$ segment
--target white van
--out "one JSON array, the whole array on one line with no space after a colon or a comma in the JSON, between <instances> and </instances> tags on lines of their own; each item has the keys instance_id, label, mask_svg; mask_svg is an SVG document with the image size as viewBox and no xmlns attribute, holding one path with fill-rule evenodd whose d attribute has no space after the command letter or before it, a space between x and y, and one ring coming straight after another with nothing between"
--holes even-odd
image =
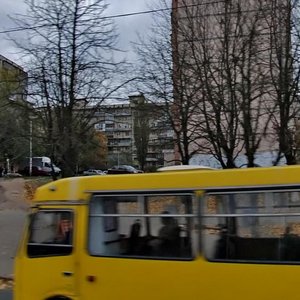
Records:
<instances>
[{"instance_id":1,"label":"white van","mask_svg":"<svg viewBox=\"0 0 300 300\"><path fill-rule=\"evenodd\" d=\"M53 163L51 167L51 160L50 158L45 156L40 156L42 157L32 157L32 175L41 176L46 176L51 175L52 171L52 166L53 166L55 174L58 175L61 173L61 169L56 166ZM30 172L29 171L30 159L28 156L20 166L20 172L25 174Z\"/></svg>"}]
</instances>

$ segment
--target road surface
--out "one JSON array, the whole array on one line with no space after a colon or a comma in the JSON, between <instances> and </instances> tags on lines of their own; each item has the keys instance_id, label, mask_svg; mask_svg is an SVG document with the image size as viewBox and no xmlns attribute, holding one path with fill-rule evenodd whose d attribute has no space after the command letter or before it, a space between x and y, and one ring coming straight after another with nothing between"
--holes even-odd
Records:
<instances>
[{"instance_id":1,"label":"road surface","mask_svg":"<svg viewBox=\"0 0 300 300\"><path fill-rule=\"evenodd\" d=\"M0 242L1 240L0 247L0 276L9 276L13 275L13 260L15 256L21 234L23 230L25 219L26 221L26 212L19 210L0 210Z\"/></svg>"},{"instance_id":2,"label":"road surface","mask_svg":"<svg viewBox=\"0 0 300 300\"><path fill-rule=\"evenodd\" d=\"M12 300L13 298L12 290L0 290L0 299L3 300Z\"/></svg>"}]
</instances>

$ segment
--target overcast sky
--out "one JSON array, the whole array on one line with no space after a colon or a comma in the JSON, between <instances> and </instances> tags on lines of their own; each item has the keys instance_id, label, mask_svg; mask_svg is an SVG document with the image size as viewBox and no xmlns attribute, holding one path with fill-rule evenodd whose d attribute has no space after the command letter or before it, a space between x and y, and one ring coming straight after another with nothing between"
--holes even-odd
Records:
<instances>
[{"instance_id":1,"label":"overcast sky","mask_svg":"<svg viewBox=\"0 0 300 300\"><path fill-rule=\"evenodd\" d=\"M130 42L135 40L137 31L141 34L145 34L151 22L151 14L145 14L141 15L120 18L116 18L115 21L118 27L119 33L120 47L128 52L127 57L132 57ZM109 15L121 14L135 12L144 11L149 9L149 5L153 4L156 0L106 0L110 4ZM23 0L0 0L0 4L1 8L0 13L0 31L1 31L16 27L7 16L16 13L25 13L26 7ZM5 34L0 34L0 54L21 64L20 57L11 41L6 39Z\"/></svg>"}]
</instances>

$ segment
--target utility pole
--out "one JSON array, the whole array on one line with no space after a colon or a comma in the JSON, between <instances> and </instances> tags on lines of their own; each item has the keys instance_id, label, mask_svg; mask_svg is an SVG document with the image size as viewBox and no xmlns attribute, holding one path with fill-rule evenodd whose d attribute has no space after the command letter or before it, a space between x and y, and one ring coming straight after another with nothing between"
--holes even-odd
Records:
<instances>
[{"instance_id":1,"label":"utility pole","mask_svg":"<svg viewBox=\"0 0 300 300\"><path fill-rule=\"evenodd\" d=\"M33 175L32 174L32 120L30 118L30 128L29 132L30 130L29 145L29 176Z\"/></svg>"}]
</instances>

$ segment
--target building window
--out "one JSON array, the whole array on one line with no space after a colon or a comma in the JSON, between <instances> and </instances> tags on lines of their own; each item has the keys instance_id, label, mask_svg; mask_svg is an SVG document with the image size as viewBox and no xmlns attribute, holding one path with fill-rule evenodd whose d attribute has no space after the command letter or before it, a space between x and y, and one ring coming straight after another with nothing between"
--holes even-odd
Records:
<instances>
[{"instance_id":1,"label":"building window","mask_svg":"<svg viewBox=\"0 0 300 300\"><path fill-rule=\"evenodd\" d=\"M95 124L94 128L96 129L94 130L105 131L106 129L106 124L104 123L97 123L99 124Z\"/></svg>"}]
</instances>

